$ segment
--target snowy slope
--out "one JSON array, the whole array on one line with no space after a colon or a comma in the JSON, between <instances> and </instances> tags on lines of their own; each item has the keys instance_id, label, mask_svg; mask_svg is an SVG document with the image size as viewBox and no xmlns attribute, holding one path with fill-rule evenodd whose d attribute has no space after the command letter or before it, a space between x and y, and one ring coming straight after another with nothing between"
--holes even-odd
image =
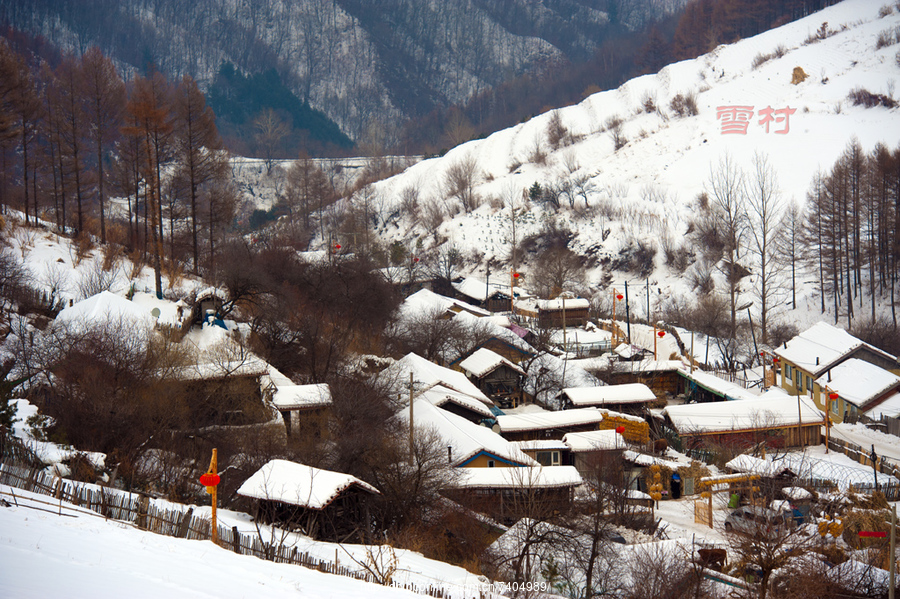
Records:
<instances>
[{"instance_id":1,"label":"snowy slope","mask_svg":"<svg viewBox=\"0 0 900 599\"><path fill-rule=\"evenodd\" d=\"M580 141L551 152L546 133L551 113L542 114L525 123L455 148L442 157L426 160L377 185L380 196L387 205L381 213L395 215L380 231L387 240L400 240L412 247L418 238L427 247L447 240L473 258L506 260L509 254L509 210L500 210L498 201L511 196L521 201L522 191L538 181L543 187L569 177L588 176L593 186L587 212L580 198L573 210L565 200L555 216L578 233L569 248L598 259L615 255L638 240L657 244L665 234L678 241L684 237L694 200L707 183L711 169L726 154L748 169L755 153L763 153L776 170L782 196L802 203L815 172L830 167L855 135L867 152L879 141L894 149L900 137L900 109L852 107L847 94L860 85L872 92L890 95L900 71L895 59L898 44L875 50L878 33L900 26L900 13L879 17L882 1L848 0L793 23L716 50L705 56L667 66L661 72L631 80L617 89L592 95L577 105L558 110L563 123ZM481 169L476 190L484 203L469 214L451 206L456 215L433 231L416 224L398 208L405 189L418 189L421 206L434 201L451 207L444 191L447 170L472 157ZM718 106L752 106L753 114L745 135L723 133ZM657 253L657 270L651 278L665 295L686 293L685 284L666 272ZM671 110L670 100L677 94L695 93L700 114L679 119ZM548 215L541 206L531 205L518 230L518 238L538 231ZM623 133L629 142L617 152L605 123L613 116L623 119ZM767 134L759 110L795 109L788 122L772 121ZM751 65L758 54L771 54L781 45L785 52L754 69ZM791 84L793 68L800 67L809 75L803 83ZM808 44L825 21L829 36ZM532 159L538 145L548 155L542 165ZM659 110L645 113L643 103L651 97ZM590 274L590 283L596 286L602 273L597 267ZM614 283L635 276L613 272ZM607 227L612 232L604 241L601 231Z\"/></svg>"},{"instance_id":2,"label":"snowy slope","mask_svg":"<svg viewBox=\"0 0 900 599\"><path fill-rule=\"evenodd\" d=\"M56 515L56 508L36 503L49 498L15 490L22 506L0 507L0 596L21 599L55 597L103 599L127 596L134 599L167 597L190 598L226 597L233 598L264 596L271 599L307 597L324 598L347 597L381 598L420 597L416 593L322 573L297 566L274 563L236 554L207 542L171 538L137 530L128 525L86 513L62 510L76 517ZM33 508L50 509L53 514Z\"/></svg>"}]
</instances>

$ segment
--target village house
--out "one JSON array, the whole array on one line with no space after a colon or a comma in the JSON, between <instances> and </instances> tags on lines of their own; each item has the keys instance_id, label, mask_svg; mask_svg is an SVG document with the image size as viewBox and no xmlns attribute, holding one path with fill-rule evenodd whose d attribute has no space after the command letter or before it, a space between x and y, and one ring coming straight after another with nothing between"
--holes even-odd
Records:
<instances>
[{"instance_id":1,"label":"village house","mask_svg":"<svg viewBox=\"0 0 900 599\"><path fill-rule=\"evenodd\" d=\"M491 312L507 312L511 310L510 287L508 283L504 285L499 283L481 280L474 277L467 277L451 285L459 298L466 302L487 310ZM521 289L514 287L515 299L525 295Z\"/></svg>"},{"instance_id":2,"label":"village house","mask_svg":"<svg viewBox=\"0 0 900 599\"><path fill-rule=\"evenodd\" d=\"M825 416L810 399L804 396L790 397L780 389L775 388L756 398L730 401L669 406L663 410L665 425L675 432L685 449L720 446L741 450L762 443L771 448L802 447L821 444L821 430L825 423Z\"/></svg>"},{"instance_id":3,"label":"village house","mask_svg":"<svg viewBox=\"0 0 900 599\"><path fill-rule=\"evenodd\" d=\"M566 433L575 432L597 431L603 418L599 411L593 408L578 409L558 411L534 410L523 413L513 414L506 414L497 416L497 431L505 438L511 441L522 441L542 439L562 439Z\"/></svg>"},{"instance_id":4,"label":"village house","mask_svg":"<svg viewBox=\"0 0 900 599\"><path fill-rule=\"evenodd\" d=\"M501 523L510 524L524 517L543 519L568 510L572 505L575 489L584 482L574 466L530 466L532 467L486 469L482 468L465 469L453 483L454 489L449 493L452 498L475 510L489 515Z\"/></svg>"},{"instance_id":5,"label":"village house","mask_svg":"<svg viewBox=\"0 0 900 599\"><path fill-rule=\"evenodd\" d=\"M571 450L562 440L552 439L541 440L519 441L510 442L515 446L537 462L543 466L572 465Z\"/></svg>"},{"instance_id":6,"label":"village house","mask_svg":"<svg viewBox=\"0 0 900 599\"><path fill-rule=\"evenodd\" d=\"M900 376L900 363L896 357L860 340L842 329L823 322L820 322L795 337L773 352L778 359L782 387L792 395L805 395L812 398L821 411L827 410L831 419L837 423L858 412L860 407L853 402L839 398L836 404L831 404L834 400L826 396L831 393L830 382L834 368L852 358L878 367Z\"/></svg>"},{"instance_id":7,"label":"village house","mask_svg":"<svg viewBox=\"0 0 900 599\"><path fill-rule=\"evenodd\" d=\"M460 362L458 366L481 391L501 407L515 407L523 402L523 384L526 373L522 368L500 355L488 349L482 347Z\"/></svg>"},{"instance_id":8,"label":"village house","mask_svg":"<svg viewBox=\"0 0 900 599\"><path fill-rule=\"evenodd\" d=\"M610 385L587 387L570 387L562 390L559 399L563 408L568 409L589 407L610 408L623 413L638 414L644 411L650 403L657 401L657 397L650 388L641 383L633 383L629 384Z\"/></svg>"},{"instance_id":9,"label":"village house","mask_svg":"<svg viewBox=\"0 0 900 599\"><path fill-rule=\"evenodd\" d=\"M820 396L827 405L827 412L832 421L856 421L860 415L873 416L877 413L881 413L883 409L898 403L897 398L900 393L900 376L859 358L850 358L833 367L815 381L814 385L827 391ZM825 404L820 407L825 411Z\"/></svg>"},{"instance_id":10,"label":"village house","mask_svg":"<svg viewBox=\"0 0 900 599\"><path fill-rule=\"evenodd\" d=\"M287 436L291 436L295 432L319 437L323 432L326 424L328 412L333 402L330 387L326 384L315 384L297 385L287 377L272 366L268 364L268 371L262 382L265 392L269 394L275 407L281 414L285 425Z\"/></svg>"},{"instance_id":11,"label":"village house","mask_svg":"<svg viewBox=\"0 0 900 599\"><path fill-rule=\"evenodd\" d=\"M375 487L351 475L320 469L286 460L276 459L268 462L243 483L237 491L237 495L253 500L253 516L262 523L274 523L292 530L299 530L308 536L322 541L345 542L349 541L364 542L369 538L371 523L368 505L369 500L380 493Z\"/></svg>"},{"instance_id":12,"label":"village house","mask_svg":"<svg viewBox=\"0 0 900 599\"><path fill-rule=\"evenodd\" d=\"M615 430L598 430L589 432L567 433L563 438L563 443L568 447L571 457L571 462L576 468L582 477L588 477L592 472L596 473L599 464L607 463L611 460L620 458L627 446L621 434Z\"/></svg>"},{"instance_id":13,"label":"village house","mask_svg":"<svg viewBox=\"0 0 900 599\"><path fill-rule=\"evenodd\" d=\"M583 326L587 323L589 318L590 304L589 300L582 298L566 298L560 297L552 300L538 299L524 300L515 304L514 311L532 322L539 328L545 329L550 328L562 328L572 326Z\"/></svg>"}]
</instances>

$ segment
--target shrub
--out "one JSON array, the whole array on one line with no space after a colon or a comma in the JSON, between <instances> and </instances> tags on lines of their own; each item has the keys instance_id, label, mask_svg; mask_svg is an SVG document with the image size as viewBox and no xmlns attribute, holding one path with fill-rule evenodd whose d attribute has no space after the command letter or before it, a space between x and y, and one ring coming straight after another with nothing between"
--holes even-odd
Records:
<instances>
[{"instance_id":1,"label":"shrub","mask_svg":"<svg viewBox=\"0 0 900 599\"><path fill-rule=\"evenodd\" d=\"M657 110L656 103L654 96L648 91L644 95L642 99L642 105L644 112L648 113L652 113Z\"/></svg>"},{"instance_id":2,"label":"shrub","mask_svg":"<svg viewBox=\"0 0 900 599\"><path fill-rule=\"evenodd\" d=\"M883 5L879 10L878 16L881 18L887 17L893 13L893 7L889 5Z\"/></svg>"},{"instance_id":3,"label":"shrub","mask_svg":"<svg viewBox=\"0 0 900 599\"><path fill-rule=\"evenodd\" d=\"M894 44L900 42L900 27L895 27L893 28L889 28L882 31L878 34L876 41L875 49L877 50Z\"/></svg>"},{"instance_id":4,"label":"shrub","mask_svg":"<svg viewBox=\"0 0 900 599\"><path fill-rule=\"evenodd\" d=\"M670 103L670 108L678 117L695 116L699 113L696 100L696 94L692 92L685 94L680 93L673 97Z\"/></svg>"},{"instance_id":5,"label":"shrub","mask_svg":"<svg viewBox=\"0 0 900 599\"><path fill-rule=\"evenodd\" d=\"M852 90L848 97L852 101L854 106L863 106L867 108L871 108L881 106L888 108L893 108L898 104L891 98L882 94L873 93L863 88L859 87Z\"/></svg>"}]
</instances>

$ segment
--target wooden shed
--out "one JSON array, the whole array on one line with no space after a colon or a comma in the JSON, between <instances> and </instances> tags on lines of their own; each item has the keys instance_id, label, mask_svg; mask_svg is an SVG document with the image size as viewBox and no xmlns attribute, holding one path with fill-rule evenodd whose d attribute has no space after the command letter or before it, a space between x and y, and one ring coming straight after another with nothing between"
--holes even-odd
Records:
<instances>
[{"instance_id":1,"label":"wooden shed","mask_svg":"<svg viewBox=\"0 0 900 599\"><path fill-rule=\"evenodd\" d=\"M245 481L237 491L238 495L254 500L254 516L262 522L271 523L293 530L300 530L306 535L321 540L344 542L351 539L361 542L368 538L370 522L368 502L373 496L381 494L376 488L350 475L321 469L285 460L276 459L270 461Z\"/></svg>"}]
</instances>

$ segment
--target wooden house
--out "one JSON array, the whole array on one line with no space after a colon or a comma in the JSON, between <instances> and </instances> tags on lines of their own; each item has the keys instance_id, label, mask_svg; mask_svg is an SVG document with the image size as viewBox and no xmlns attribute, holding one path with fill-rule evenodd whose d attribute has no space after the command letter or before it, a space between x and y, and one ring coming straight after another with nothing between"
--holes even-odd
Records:
<instances>
[{"instance_id":1,"label":"wooden house","mask_svg":"<svg viewBox=\"0 0 900 599\"><path fill-rule=\"evenodd\" d=\"M512 441L522 441L542 439L562 439L565 434L573 432L597 431L603 417L597 409L589 408L568 410L558 411L538 410L515 414L506 414L497 416L497 430L505 438Z\"/></svg>"},{"instance_id":2,"label":"wooden house","mask_svg":"<svg viewBox=\"0 0 900 599\"><path fill-rule=\"evenodd\" d=\"M352 539L357 542L364 542L369 536L371 520L367 502L380 493L375 487L351 475L324 470L293 462L277 459L269 462L244 482L237 491L237 495L254 500L254 517L262 522L275 524L293 530L299 530L313 538L326 541L345 542Z\"/></svg>"},{"instance_id":3,"label":"wooden house","mask_svg":"<svg viewBox=\"0 0 900 599\"><path fill-rule=\"evenodd\" d=\"M608 460L615 459L621 455L627 447L623 436L615 430L599 430L590 432L568 433L563 437L563 442L569 449L572 463L583 477L589 477L592 472L596 472L598 463L608 463Z\"/></svg>"},{"instance_id":4,"label":"wooden house","mask_svg":"<svg viewBox=\"0 0 900 599\"><path fill-rule=\"evenodd\" d=\"M473 277L468 277L451 284L456 294L457 298L491 312L509 312L511 308L510 285L501 283L481 280ZM522 294L522 290L514 288L515 297L519 298Z\"/></svg>"},{"instance_id":5,"label":"wooden house","mask_svg":"<svg viewBox=\"0 0 900 599\"><path fill-rule=\"evenodd\" d=\"M851 358L865 362L900 376L900 361L894 356L860 340L842 329L823 322L820 322L795 337L773 352L779 361L779 373L781 377L781 386L792 395L805 395L812 398L821 411L827 410L830 418L838 422L858 412L861 407L841 396L836 402L827 396L831 394L830 379L834 369Z\"/></svg>"},{"instance_id":6,"label":"wooden house","mask_svg":"<svg viewBox=\"0 0 900 599\"><path fill-rule=\"evenodd\" d=\"M559 399L560 403L567 409L590 407L609 408L623 413L638 414L646 410L647 405L657 401L657 397L650 388L641 383L623 384L586 387L571 387L561 390Z\"/></svg>"},{"instance_id":7,"label":"wooden house","mask_svg":"<svg viewBox=\"0 0 900 599\"><path fill-rule=\"evenodd\" d=\"M533 299L516 303L513 309L516 313L528 319L540 328L556 328L578 326L583 326L589 321L590 301L583 298L560 298L550 300Z\"/></svg>"},{"instance_id":8,"label":"wooden house","mask_svg":"<svg viewBox=\"0 0 900 599\"><path fill-rule=\"evenodd\" d=\"M574 466L534 466L532 467L482 469L465 469L453 483L453 489L448 493L454 499L474 510L484 513L503 523L509 524L523 517L542 519L568 511L572 505L575 489L584 482Z\"/></svg>"},{"instance_id":9,"label":"wooden house","mask_svg":"<svg viewBox=\"0 0 900 599\"><path fill-rule=\"evenodd\" d=\"M547 440L516 441L512 443L527 455L543 466L573 465L570 447L561 440L551 439Z\"/></svg>"},{"instance_id":10,"label":"wooden house","mask_svg":"<svg viewBox=\"0 0 900 599\"><path fill-rule=\"evenodd\" d=\"M275 407L281 414L285 424L287 437L295 434L311 435L316 438L322 435L327 424L328 413L333 402L330 387L326 384L316 384L298 385L269 364L268 376L264 377L263 384Z\"/></svg>"},{"instance_id":11,"label":"wooden house","mask_svg":"<svg viewBox=\"0 0 900 599\"><path fill-rule=\"evenodd\" d=\"M526 373L522 368L500 355L486 348L480 348L459 363L459 367L479 389L500 407L515 407L523 402L523 384Z\"/></svg>"},{"instance_id":12,"label":"wooden house","mask_svg":"<svg viewBox=\"0 0 900 599\"><path fill-rule=\"evenodd\" d=\"M826 402L828 415L834 421L855 421L862 414L872 417L898 402L896 398L900 393L900 376L869 362L856 358L850 358L833 367L814 382L816 387L827 390L827 397L824 392L817 397ZM826 406L822 404L823 411Z\"/></svg>"},{"instance_id":13,"label":"wooden house","mask_svg":"<svg viewBox=\"0 0 900 599\"><path fill-rule=\"evenodd\" d=\"M802 447L821 444L821 428L825 425L825 416L810 399L803 396L792 397L776 388L756 398L730 401L669 406L663 410L667 425L676 432L686 449L714 446L724 446L739 450L763 443L772 448Z\"/></svg>"}]
</instances>

